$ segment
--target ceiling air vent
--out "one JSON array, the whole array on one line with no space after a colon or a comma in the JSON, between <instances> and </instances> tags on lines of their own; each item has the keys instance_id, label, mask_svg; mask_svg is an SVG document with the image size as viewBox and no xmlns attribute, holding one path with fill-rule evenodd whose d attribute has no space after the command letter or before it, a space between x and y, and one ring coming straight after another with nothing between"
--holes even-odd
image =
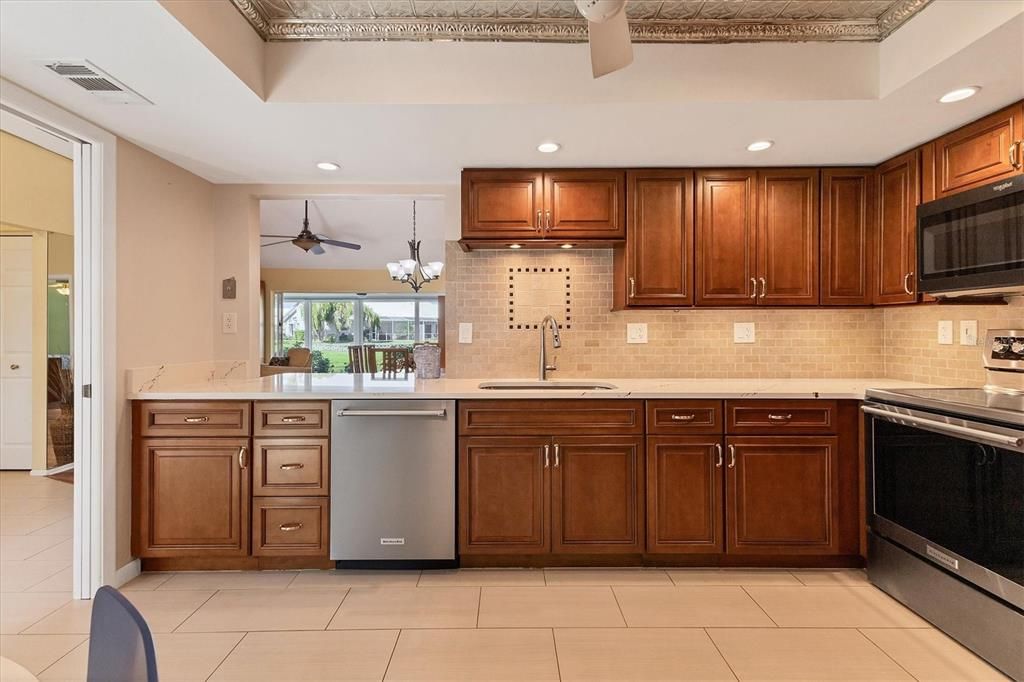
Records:
<instances>
[{"instance_id":1,"label":"ceiling air vent","mask_svg":"<svg viewBox=\"0 0 1024 682\"><path fill-rule=\"evenodd\" d=\"M61 61L47 62L43 65L53 73L98 97L109 102L129 104L153 104L149 100L142 96L86 60L77 61Z\"/></svg>"}]
</instances>

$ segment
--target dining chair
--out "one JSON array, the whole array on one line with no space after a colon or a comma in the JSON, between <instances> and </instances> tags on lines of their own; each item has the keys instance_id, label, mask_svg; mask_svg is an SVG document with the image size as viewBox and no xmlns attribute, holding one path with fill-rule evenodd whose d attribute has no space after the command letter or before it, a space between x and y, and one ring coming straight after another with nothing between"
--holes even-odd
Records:
<instances>
[{"instance_id":1,"label":"dining chair","mask_svg":"<svg viewBox=\"0 0 1024 682\"><path fill-rule=\"evenodd\" d=\"M87 672L87 682L158 682L156 654L152 634L144 618L129 600L117 590L109 586L102 586L94 596L91 617Z\"/></svg>"}]
</instances>

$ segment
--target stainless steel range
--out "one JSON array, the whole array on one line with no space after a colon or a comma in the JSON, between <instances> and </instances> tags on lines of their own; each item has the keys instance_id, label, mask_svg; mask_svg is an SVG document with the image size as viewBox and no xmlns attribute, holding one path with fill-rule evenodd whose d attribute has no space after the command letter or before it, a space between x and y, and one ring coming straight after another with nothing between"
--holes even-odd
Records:
<instances>
[{"instance_id":1,"label":"stainless steel range","mask_svg":"<svg viewBox=\"0 0 1024 682\"><path fill-rule=\"evenodd\" d=\"M991 330L983 353L989 383L983 388L869 390L863 410L867 418L868 466L869 577L871 581L1015 679L1024 679L1024 330Z\"/></svg>"}]
</instances>

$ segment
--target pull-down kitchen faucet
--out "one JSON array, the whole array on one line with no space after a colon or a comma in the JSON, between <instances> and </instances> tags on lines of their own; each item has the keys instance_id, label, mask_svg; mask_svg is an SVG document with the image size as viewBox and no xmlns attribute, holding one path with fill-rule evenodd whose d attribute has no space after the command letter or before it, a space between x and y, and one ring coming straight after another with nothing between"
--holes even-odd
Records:
<instances>
[{"instance_id":1,"label":"pull-down kitchen faucet","mask_svg":"<svg viewBox=\"0 0 1024 682\"><path fill-rule=\"evenodd\" d=\"M554 365L547 365L546 354L546 328L550 325L552 332L552 342L553 348L560 348L561 344L558 324L553 316L548 315L541 321L540 330L539 379L545 382L547 372L556 370L558 368Z\"/></svg>"}]
</instances>

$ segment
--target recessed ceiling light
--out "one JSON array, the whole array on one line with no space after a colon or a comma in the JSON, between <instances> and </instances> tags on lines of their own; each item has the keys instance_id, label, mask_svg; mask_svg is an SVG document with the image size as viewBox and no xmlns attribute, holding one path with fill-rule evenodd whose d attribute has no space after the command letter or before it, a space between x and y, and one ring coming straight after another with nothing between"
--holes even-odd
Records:
<instances>
[{"instance_id":1,"label":"recessed ceiling light","mask_svg":"<svg viewBox=\"0 0 1024 682\"><path fill-rule=\"evenodd\" d=\"M969 86L961 88L955 89L945 94L939 98L939 103L951 103L961 101L974 95L981 89L980 86Z\"/></svg>"},{"instance_id":2,"label":"recessed ceiling light","mask_svg":"<svg viewBox=\"0 0 1024 682\"><path fill-rule=\"evenodd\" d=\"M552 153L557 152L560 148L560 144L553 142L542 142L537 148L539 152L546 153Z\"/></svg>"},{"instance_id":3,"label":"recessed ceiling light","mask_svg":"<svg viewBox=\"0 0 1024 682\"><path fill-rule=\"evenodd\" d=\"M520 249L522 248L521 244L515 243L511 244L509 244L509 248L512 249Z\"/></svg>"},{"instance_id":4,"label":"recessed ceiling light","mask_svg":"<svg viewBox=\"0 0 1024 682\"><path fill-rule=\"evenodd\" d=\"M747 150L755 152L758 151L763 151L768 149L774 145L774 142L770 140L761 140L750 143L747 147Z\"/></svg>"},{"instance_id":5,"label":"recessed ceiling light","mask_svg":"<svg viewBox=\"0 0 1024 682\"><path fill-rule=\"evenodd\" d=\"M574 248L574 245L570 243L565 243L560 246L560 248L565 249L570 249Z\"/></svg>"},{"instance_id":6,"label":"recessed ceiling light","mask_svg":"<svg viewBox=\"0 0 1024 682\"><path fill-rule=\"evenodd\" d=\"M317 162L316 166L321 170L328 171L335 171L340 169L340 165L336 163L327 161Z\"/></svg>"}]
</instances>

